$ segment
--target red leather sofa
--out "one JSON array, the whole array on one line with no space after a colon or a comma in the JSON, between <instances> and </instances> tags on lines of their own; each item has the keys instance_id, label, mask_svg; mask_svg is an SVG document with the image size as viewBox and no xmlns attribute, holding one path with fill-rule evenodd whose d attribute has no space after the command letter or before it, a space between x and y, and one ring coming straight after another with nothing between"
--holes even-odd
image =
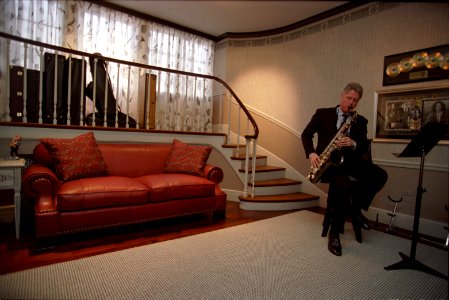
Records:
<instances>
[{"instance_id":1,"label":"red leather sofa","mask_svg":"<svg viewBox=\"0 0 449 300\"><path fill-rule=\"evenodd\" d=\"M221 218L225 217L226 195L218 185L223 180L223 170L207 163L202 170L202 176L188 174L164 172L164 168L171 149L172 144L98 144L108 170L108 175L63 181L58 177L51 154L43 144L39 143L33 151L33 163L25 169L22 182L22 191L25 201L34 201L35 233L37 239L65 234L149 221L193 214L211 213L214 218Z\"/></svg>"}]
</instances>

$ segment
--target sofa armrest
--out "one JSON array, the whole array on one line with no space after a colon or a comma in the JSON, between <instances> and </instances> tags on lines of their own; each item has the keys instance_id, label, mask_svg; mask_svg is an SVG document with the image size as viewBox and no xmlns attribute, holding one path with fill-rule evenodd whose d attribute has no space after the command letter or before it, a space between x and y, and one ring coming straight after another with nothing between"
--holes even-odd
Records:
<instances>
[{"instance_id":1,"label":"sofa armrest","mask_svg":"<svg viewBox=\"0 0 449 300\"><path fill-rule=\"evenodd\" d=\"M213 165L207 164L206 165L204 169L204 177L209 180L210 180L215 183L218 184L223 180L223 175L224 177L223 170L219 167Z\"/></svg>"},{"instance_id":2,"label":"sofa armrest","mask_svg":"<svg viewBox=\"0 0 449 300\"><path fill-rule=\"evenodd\" d=\"M44 165L38 164L34 164L24 170L22 178L22 191L25 198L30 198L35 200L36 213L51 212L56 210L56 198L57 192L60 186L60 183L55 173L50 169Z\"/></svg>"}]
</instances>

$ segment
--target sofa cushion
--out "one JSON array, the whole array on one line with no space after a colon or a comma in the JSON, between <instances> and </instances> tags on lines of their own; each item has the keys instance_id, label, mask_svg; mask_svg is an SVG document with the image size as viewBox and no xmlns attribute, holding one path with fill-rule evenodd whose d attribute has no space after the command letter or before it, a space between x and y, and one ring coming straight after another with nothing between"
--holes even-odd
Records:
<instances>
[{"instance_id":1,"label":"sofa cushion","mask_svg":"<svg viewBox=\"0 0 449 300\"><path fill-rule=\"evenodd\" d=\"M171 144L152 143L132 144L122 144L100 143L98 144L108 168L109 174L115 176L137 177L154 174L161 174L167 160L171 148Z\"/></svg>"},{"instance_id":2,"label":"sofa cushion","mask_svg":"<svg viewBox=\"0 0 449 300\"><path fill-rule=\"evenodd\" d=\"M56 172L60 180L64 181L68 181L76 179L109 175L108 171L101 152L98 147L96 140L92 132L83 134L72 139L64 139L44 138L40 139L41 143L45 145L52 157Z\"/></svg>"},{"instance_id":3,"label":"sofa cushion","mask_svg":"<svg viewBox=\"0 0 449 300\"><path fill-rule=\"evenodd\" d=\"M128 177L112 176L103 177L87 178L72 181L62 184L58 192L57 205L59 211L67 211L84 210L105 207L131 205L140 204L148 202L149 192L148 188L140 182Z\"/></svg>"},{"instance_id":4,"label":"sofa cushion","mask_svg":"<svg viewBox=\"0 0 449 300\"><path fill-rule=\"evenodd\" d=\"M160 174L156 175L150 175L134 178L149 188L149 201L164 201L174 199L204 197L215 195L215 184L207 179L201 177L184 174Z\"/></svg>"},{"instance_id":5,"label":"sofa cushion","mask_svg":"<svg viewBox=\"0 0 449 300\"><path fill-rule=\"evenodd\" d=\"M169 155L162 173L179 173L190 174L199 176L203 176L203 171L209 156L212 149L210 146L206 146L190 145L184 143L176 139L174 139L172 143Z\"/></svg>"}]
</instances>

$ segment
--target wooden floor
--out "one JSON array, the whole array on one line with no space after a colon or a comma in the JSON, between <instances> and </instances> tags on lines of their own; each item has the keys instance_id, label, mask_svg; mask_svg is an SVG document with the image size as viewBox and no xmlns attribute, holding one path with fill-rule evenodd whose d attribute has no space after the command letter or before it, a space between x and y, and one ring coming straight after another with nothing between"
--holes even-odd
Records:
<instances>
[{"instance_id":1,"label":"wooden floor","mask_svg":"<svg viewBox=\"0 0 449 300\"><path fill-rule=\"evenodd\" d=\"M214 220L208 215L199 215L159 221L149 223L118 228L101 231L72 235L59 238L56 243L55 248L44 251L37 251L33 240L32 230L25 225L19 241L15 239L14 223L0 223L0 274L8 273L51 264L124 249L161 242L174 239L216 230L269 218L293 212L294 211L253 211L241 210L237 202L228 201L225 220ZM316 207L307 210L323 214L324 209ZM373 224L375 230L385 230L385 225L379 224ZM409 238L410 232L402 232L402 237ZM441 240L433 246L441 247ZM320 229L316 229L319 237Z\"/></svg>"},{"instance_id":2,"label":"wooden floor","mask_svg":"<svg viewBox=\"0 0 449 300\"><path fill-rule=\"evenodd\" d=\"M36 251L32 236L32 230L25 228L18 242L15 238L14 223L0 223L0 274L7 273L74 259L150 244L211 231L256 221L285 214L293 211L252 211L240 210L239 203L228 201L225 220L214 220L208 215L201 215L184 217L168 220L157 221L149 223L112 229L106 231L77 234L59 238L54 249L49 249L45 251Z\"/></svg>"}]
</instances>

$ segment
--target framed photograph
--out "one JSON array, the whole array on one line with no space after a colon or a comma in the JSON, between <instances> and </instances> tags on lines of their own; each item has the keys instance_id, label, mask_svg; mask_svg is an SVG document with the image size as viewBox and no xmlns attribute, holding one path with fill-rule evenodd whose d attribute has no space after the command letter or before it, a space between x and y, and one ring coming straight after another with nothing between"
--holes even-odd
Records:
<instances>
[{"instance_id":1,"label":"framed photograph","mask_svg":"<svg viewBox=\"0 0 449 300\"><path fill-rule=\"evenodd\" d=\"M377 109L375 119L375 139L391 139L389 140L400 139L409 140L428 122L438 122L448 126L449 100L449 86L438 87L404 90L380 91L375 93L375 106ZM443 137L443 140L449 140L449 133Z\"/></svg>"},{"instance_id":2,"label":"framed photograph","mask_svg":"<svg viewBox=\"0 0 449 300\"><path fill-rule=\"evenodd\" d=\"M383 81L383 86L434 80L449 79L449 44L429 48L426 48L398 54L386 56L384 58Z\"/></svg>"}]
</instances>

